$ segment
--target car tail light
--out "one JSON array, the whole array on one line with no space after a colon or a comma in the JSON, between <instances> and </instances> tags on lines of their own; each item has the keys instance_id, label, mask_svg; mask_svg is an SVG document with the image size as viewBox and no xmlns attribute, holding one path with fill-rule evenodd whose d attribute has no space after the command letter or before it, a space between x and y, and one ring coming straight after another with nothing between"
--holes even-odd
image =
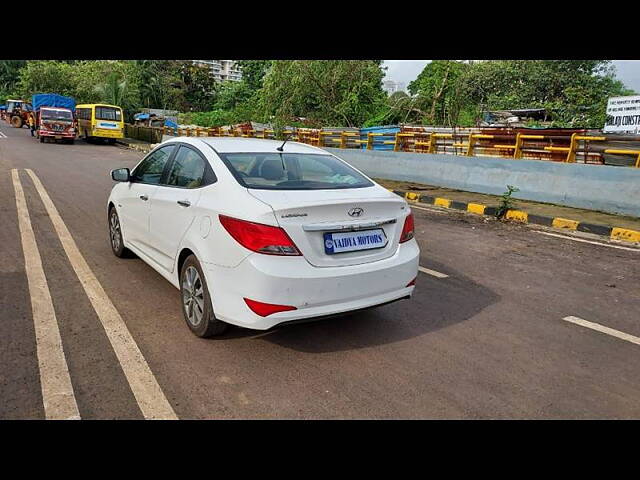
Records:
<instances>
[{"instance_id":1,"label":"car tail light","mask_svg":"<svg viewBox=\"0 0 640 480\"><path fill-rule=\"evenodd\" d=\"M405 219L404 225L402 231L399 242L402 243L408 241L414 237L414 217L412 211Z\"/></svg>"},{"instance_id":2,"label":"car tail light","mask_svg":"<svg viewBox=\"0 0 640 480\"><path fill-rule=\"evenodd\" d=\"M265 317L272 314L284 311L296 310L297 308L293 306L273 304L266 303L244 298L244 300L248 307L255 313L260 316Z\"/></svg>"},{"instance_id":3,"label":"car tail light","mask_svg":"<svg viewBox=\"0 0 640 480\"><path fill-rule=\"evenodd\" d=\"M273 255L300 256L300 252L294 243L282 228L246 221L222 215L219 215L220 222L230 235L239 243L246 248L255 252Z\"/></svg>"}]
</instances>

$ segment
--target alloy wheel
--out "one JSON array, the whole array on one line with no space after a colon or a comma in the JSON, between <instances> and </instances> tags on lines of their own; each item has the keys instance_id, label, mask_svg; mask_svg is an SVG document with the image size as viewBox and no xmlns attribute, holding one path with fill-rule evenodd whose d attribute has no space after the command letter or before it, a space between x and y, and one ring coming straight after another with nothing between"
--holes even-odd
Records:
<instances>
[{"instance_id":1,"label":"alloy wheel","mask_svg":"<svg viewBox=\"0 0 640 480\"><path fill-rule=\"evenodd\" d=\"M192 266L188 266L183 276L182 287L182 293L184 309L188 320L193 326L199 325L203 319L204 311L204 293L202 281L197 269Z\"/></svg>"},{"instance_id":2,"label":"alloy wheel","mask_svg":"<svg viewBox=\"0 0 640 480\"><path fill-rule=\"evenodd\" d=\"M111 243L113 250L117 252L120 248L122 241L121 234L121 230L118 217L116 212L112 211L110 218L110 235Z\"/></svg>"}]
</instances>

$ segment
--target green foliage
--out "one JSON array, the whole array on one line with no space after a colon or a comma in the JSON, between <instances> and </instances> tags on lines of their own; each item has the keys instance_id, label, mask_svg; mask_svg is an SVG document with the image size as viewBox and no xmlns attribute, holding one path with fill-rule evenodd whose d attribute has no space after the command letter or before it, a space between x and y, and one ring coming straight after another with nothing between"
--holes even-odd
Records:
<instances>
[{"instance_id":1,"label":"green foliage","mask_svg":"<svg viewBox=\"0 0 640 480\"><path fill-rule=\"evenodd\" d=\"M183 98L180 81L180 76L176 62L164 60L136 60L135 65L139 72L140 103L141 107L149 108L172 109L183 102Z\"/></svg>"},{"instance_id":2,"label":"green foliage","mask_svg":"<svg viewBox=\"0 0 640 480\"><path fill-rule=\"evenodd\" d=\"M409 84L408 89L413 96L411 102L404 100L393 102L391 98L366 121L366 125L385 123L412 122L439 126L475 126L483 110L519 109L524 108L546 108L554 119L553 126L599 128L605 124L607 97L634 94L616 79L610 61L596 60L511 60L463 62L446 60L436 60L429 63L415 80Z\"/></svg>"},{"instance_id":3,"label":"green foliage","mask_svg":"<svg viewBox=\"0 0 640 480\"><path fill-rule=\"evenodd\" d=\"M0 60L0 96L5 97L0 100L4 101L14 89L19 79L19 75L20 69L24 67L27 61L19 60Z\"/></svg>"},{"instance_id":4,"label":"green foliage","mask_svg":"<svg viewBox=\"0 0 640 480\"><path fill-rule=\"evenodd\" d=\"M124 99L127 89L127 81L121 78L117 73L114 72L109 75L104 83L96 85L94 89L100 96L101 103L102 102L114 105L120 105Z\"/></svg>"},{"instance_id":5,"label":"green foliage","mask_svg":"<svg viewBox=\"0 0 640 480\"><path fill-rule=\"evenodd\" d=\"M501 202L497 209L495 214L496 218L501 219L506 215L507 211L513 207L513 203L512 194L519 191L519 189L511 185L507 185L507 191L502 194L501 198Z\"/></svg>"},{"instance_id":6,"label":"green foliage","mask_svg":"<svg viewBox=\"0 0 640 480\"><path fill-rule=\"evenodd\" d=\"M460 95L459 91L461 87L460 80L470 65L458 61L444 60L434 60L426 65L417 78L408 85L409 92L418 96L417 106L422 112L422 122L431 125L458 125L458 116L464 105L464 99Z\"/></svg>"},{"instance_id":7,"label":"green foliage","mask_svg":"<svg viewBox=\"0 0 640 480\"><path fill-rule=\"evenodd\" d=\"M272 65L273 61L271 60L241 60L237 62L242 71L242 80L251 91L256 91L263 87L263 78Z\"/></svg>"},{"instance_id":8,"label":"green foliage","mask_svg":"<svg viewBox=\"0 0 640 480\"><path fill-rule=\"evenodd\" d=\"M0 103L10 97L28 98L35 93L49 92L73 96L78 103L108 102L122 105L128 118L142 108L161 108L186 112L185 123L195 123L209 127L249 121L274 122L279 125L332 126L368 126L405 123L452 126L475 126L483 111L525 108L544 108L550 111L554 121L552 126L600 128L605 124L607 97L632 94L615 76L610 62L601 60L509 60L464 62L438 59L428 64L408 88L411 96L399 91L387 97L380 86L385 71L378 60L285 61L257 60L242 60L238 62L244 73L241 82L216 82L209 68L195 65L190 61L160 60L117 61L111 60L83 61L19 61L1 60L0 65Z\"/></svg>"},{"instance_id":9,"label":"green foliage","mask_svg":"<svg viewBox=\"0 0 640 480\"><path fill-rule=\"evenodd\" d=\"M546 108L551 112L556 126L573 127L602 128L604 124L607 99L611 96L625 95L632 93L615 77L609 61L596 60L501 60L480 62L473 65L461 83L461 95L468 104L482 105L487 110L530 108Z\"/></svg>"},{"instance_id":10,"label":"green foliage","mask_svg":"<svg viewBox=\"0 0 640 480\"><path fill-rule=\"evenodd\" d=\"M19 72L18 79L15 85L16 93L22 98L26 100L36 93L56 93L70 96L75 94L76 88L74 74L74 68L70 64L48 60L46 61L29 61Z\"/></svg>"},{"instance_id":11,"label":"green foliage","mask_svg":"<svg viewBox=\"0 0 640 480\"><path fill-rule=\"evenodd\" d=\"M301 117L307 118L310 124L321 126L360 126L378 110L385 97L381 84L384 73L380 61L353 60L297 61L274 61L264 78L264 85L260 91L259 106L262 118L283 123L289 123Z\"/></svg>"},{"instance_id":12,"label":"green foliage","mask_svg":"<svg viewBox=\"0 0 640 480\"><path fill-rule=\"evenodd\" d=\"M215 99L217 84L212 72L208 67L193 64L192 62L187 60L174 63L179 78L177 85L183 94L178 109L184 111L205 111L211 109Z\"/></svg>"},{"instance_id":13,"label":"green foliage","mask_svg":"<svg viewBox=\"0 0 640 480\"><path fill-rule=\"evenodd\" d=\"M234 123L236 123L236 118L233 111L216 110L205 112L193 112L181 114L179 116L179 122L184 124L197 125L204 127L217 127Z\"/></svg>"}]
</instances>

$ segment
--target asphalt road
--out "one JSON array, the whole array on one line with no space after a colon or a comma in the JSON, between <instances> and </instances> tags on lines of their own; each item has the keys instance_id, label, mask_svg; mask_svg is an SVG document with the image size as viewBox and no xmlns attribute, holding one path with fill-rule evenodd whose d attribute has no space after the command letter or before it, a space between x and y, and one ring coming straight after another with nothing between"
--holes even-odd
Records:
<instances>
[{"instance_id":1,"label":"asphalt road","mask_svg":"<svg viewBox=\"0 0 640 480\"><path fill-rule=\"evenodd\" d=\"M108 171L119 166L133 166L142 155L116 146L85 144L39 144L26 129L18 130L1 123L0 148L0 419L45 419L30 288L27 279L11 170L17 168L56 316L80 418L87 419L140 419L144 416L103 325L76 274L31 177L23 169L32 169L47 191L91 270L122 318L175 414L182 419L274 418L313 419L392 418L640 418L640 346L631 340L640 336L640 251L623 250L542 235L524 226L502 224L460 214L414 209L422 266L448 277L420 273L413 298L359 314L265 332L233 328L221 338L200 339L192 335L182 319L178 291L140 259L116 259L109 249L105 203L112 184ZM621 338L562 320L572 315L635 337Z\"/></svg>"}]
</instances>

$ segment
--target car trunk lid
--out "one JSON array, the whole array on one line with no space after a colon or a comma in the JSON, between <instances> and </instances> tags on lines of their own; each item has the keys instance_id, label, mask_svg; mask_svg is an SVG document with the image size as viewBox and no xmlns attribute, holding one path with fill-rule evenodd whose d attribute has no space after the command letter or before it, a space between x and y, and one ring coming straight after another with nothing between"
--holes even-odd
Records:
<instances>
[{"instance_id":1,"label":"car trunk lid","mask_svg":"<svg viewBox=\"0 0 640 480\"><path fill-rule=\"evenodd\" d=\"M392 256L398 248L399 238L408 209L405 201L379 186L374 187L325 190L273 190L249 189L250 194L271 206L280 225L291 238L309 263L318 267L346 266L373 262ZM338 242L344 242L344 236L349 237L381 234L386 243L382 247L376 244L368 245L363 241L361 245L353 248L368 248L330 254L325 248L326 241L338 238ZM324 234L357 232L357 234L341 235L326 237ZM352 239L354 243L362 240Z\"/></svg>"}]
</instances>

